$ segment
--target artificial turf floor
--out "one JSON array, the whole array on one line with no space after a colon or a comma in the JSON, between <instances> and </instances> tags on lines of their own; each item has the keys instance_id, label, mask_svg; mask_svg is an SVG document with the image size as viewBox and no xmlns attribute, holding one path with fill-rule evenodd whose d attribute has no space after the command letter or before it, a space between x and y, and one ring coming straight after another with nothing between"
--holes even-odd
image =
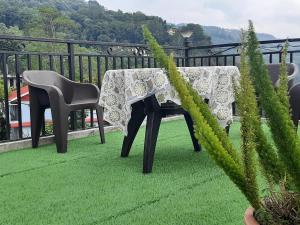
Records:
<instances>
[{"instance_id":1,"label":"artificial turf floor","mask_svg":"<svg viewBox=\"0 0 300 225\"><path fill-rule=\"evenodd\" d=\"M68 154L57 154L54 144L40 147L36 149L29 149L9 152L0 154L0 225L94 225L99 224L122 225L193 225L241 225L245 209L248 207L248 203L240 192L209 157L205 149L200 153L195 153L185 124L183 120L162 123L156 150L153 171L150 175L142 175L144 129L140 130L128 158L120 158L120 150L123 137L121 132L106 133L106 145L99 144L99 137L95 136L69 141ZM239 131L239 124L235 123L231 128L230 135L234 144L238 145L240 140Z\"/></svg>"}]
</instances>

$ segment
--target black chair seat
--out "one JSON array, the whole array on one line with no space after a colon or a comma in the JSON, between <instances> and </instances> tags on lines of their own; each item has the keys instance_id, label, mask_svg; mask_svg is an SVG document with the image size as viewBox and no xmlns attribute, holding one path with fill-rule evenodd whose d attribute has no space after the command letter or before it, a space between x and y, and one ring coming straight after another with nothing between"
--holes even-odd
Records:
<instances>
[{"instance_id":1,"label":"black chair seat","mask_svg":"<svg viewBox=\"0 0 300 225\"><path fill-rule=\"evenodd\" d=\"M184 114L185 112L183 108L179 105L176 104L176 103L169 101L167 103L163 103L161 104L161 108L160 108L162 116L164 117L172 115L180 114Z\"/></svg>"},{"instance_id":2,"label":"black chair seat","mask_svg":"<svg viewBox=\"0 0 300 225\"><path fill-rule=\"evenodd\" d=\"M166 103L162 103L161 106L161 108L167 108L174 109L181 108L181 106L171 101L167 101Z\"/></svg>"}]
</instances>

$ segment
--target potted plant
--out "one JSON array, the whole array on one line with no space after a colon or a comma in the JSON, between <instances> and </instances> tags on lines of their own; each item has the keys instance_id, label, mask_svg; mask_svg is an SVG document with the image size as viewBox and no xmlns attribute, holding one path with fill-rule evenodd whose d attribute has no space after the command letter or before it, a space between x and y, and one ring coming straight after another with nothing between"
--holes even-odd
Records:
<instances>
[{"instance_id":1,"label":"potted plant","mask_svg":"<svg viewBox=\"0 0 300 225\"><path fill-rule=\"evenodd\" d=\"M268 225L272 224L281 225L286 224L293 225L300 224L300 142L289 114L289 101L287 91L287 78L285 60L287 46L283 55L281 69L279 90L274 89L268 75L254 30L252 23L250 20L248 33L242 37L240 76L239 82L235 82L236 99L240 114L242 143L240 152L235 148L223 128L219 126L217 119L211 113L208 106L197 93L185 80L177 70L172 54L168 56L156 41L147 28L143 27L144 36L160 66L164 68L171 83L177 91L184 109L188 111L193 119L195 136L204 147L212 158L224 171L244 195L252 207L246 211L244 220L247 225L253 224ZM260 102L266 114L274 145L269 140L263 130L257 107L256 94L258 94ZM257 174L261 171L268 185L268 195L260 196L257 181ZM260 165L259 170L257 168L256 164ZM257 158L259 163L255 162Z\"/></svg>"}]
</instances>

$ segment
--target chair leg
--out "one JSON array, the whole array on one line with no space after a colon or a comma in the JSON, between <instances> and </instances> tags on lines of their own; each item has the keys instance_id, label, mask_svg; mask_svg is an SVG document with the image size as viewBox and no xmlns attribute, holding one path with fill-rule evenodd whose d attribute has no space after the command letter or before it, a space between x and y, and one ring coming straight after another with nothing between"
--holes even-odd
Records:
<instances>
[{"instance_id":1,"label":"chair leg","mask_svg":"<svg viewBox=\"0 0 300 225\"><path fill-rule=\"evenodd\" d=\"M67 139L68 127L69 125L68 120L69 112L65 110L52 110L52 108L51 108L53 124L53 129L55 137L56 145L58 154L59 153L66 153L67 151Z\"/></svg>"},{"instance_id":2,"label":"chair leg","mask_svg":"<svg viewBox=\"0 0 300 225\"><path fill-rule=\"evenodd\" d=\"M143 169L143 173L149 173L152 171L154 155L159 129L161 121L161 117L160 113L156 111L152 111L152 112L147 113L147 119L146 130L144 148L144 154Z\"/></svg>"},{"instance_id":3,"label":"chair leg","mask_svg":"<svg viewBox=\"0 0 300 225\"><path fill-rule=\"evenodd\" d=\"M132 105L132 117L130 118L134 118L129 121L128 128L128 132L127 136L124 137L123 142L121 153L121 157L128 157L131 147L140 127L146 116L144 110L144 103L140 101Z\"/></svg>"},{"instance_id":4,"label":"chair leg","mask_svg":"<svg viewBox=\"0 0 300 225\"><path fill-rule=\"evenodd\" d=\"M42 126L43 122L43 118L45 110L45 108L40 105L37 95L34 89L30 89L30 109L31 127L32 147L34 148L38 147L39 140Z\"/></svg>"},{"instance_id":5,"label":"chair leg","mask_svg":"<svg viewBox=\"0 0 300 225\"><path fill-rule=\"evenodd\" d=\"M102 145L103 144L105 143L104 127L103 124L103 111L101 106L99 105L97 105L96 108L97 117L99 132Z\"/></svg>"},{"instance_id":6,"label":"chair leg","mask_svg":"<svg viewBox=\"0 0 300 225\"><path fill-rule=\"evenodd\" d=\"M227 135L229 135L230 129L230 125L227 125L225 128L225 133L226 131Z\"/></svg>"},{"instance_id":7,"label":"chair leg","mask_svg":"<svg viewBox=\"0 0 300 225\"><path fill-rule=\"evenodd\" d=\"M292 119L296 130L297 130L299 121L300 113L300 108L299 104L300 100L300 85L298 84L291 88L291 90L289 92L289 96L290 96L289 100L291 111L291 119Z\"/></svg>"},{"instance_id":8,"label":"chair leg","mask_svg":"<svg viewBox=\"0 0 300 225\"><path fill-rule=\"evenodd\" d=\"M201 150L201 146L196 138L194 134L194 130L193 123L192 119L188 113L184 113L184 117L186 121L186 123L188 127L189 132L191 137L194 148L195 153L196 152L200 152Z\"/></svg>"},{"instance_id":9,"label":"chair leg","mask_svg":"<svg viewBox=\"0 0 300 225\"><path fill-rule=\"evenodd\" d=\"M299 112L295 110L294 109L294 112L292 108L291 117L293 122L296 130L297 130L299 121L300 113Z\"/></svg>"}]
</instances>

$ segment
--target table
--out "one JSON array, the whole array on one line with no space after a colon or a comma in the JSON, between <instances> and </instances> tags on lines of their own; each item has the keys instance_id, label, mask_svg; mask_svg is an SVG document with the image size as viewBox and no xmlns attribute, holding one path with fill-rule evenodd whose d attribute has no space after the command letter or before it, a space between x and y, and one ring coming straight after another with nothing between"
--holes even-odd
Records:
<instances>
[{"instance_id":1,"label":"table","mask_svg":"<svg viewBox=\"0 0 300 225\"><path fill-rule=\"evenodd\" d=\"M176 90L171 86L164 70L159 68L145 68L141 69L133 69L111 70L107 71L104 76L102 86L100 97L100 105L104 107L104 120L117 127L123 131L125 137L123 143L121 156L126 157L128 156L132 143L140 125L147 115L147 127L150 131L146 131L144 151L144 172L151 172L155 148L156 139L155 134L151 133L153 129L158 132L160 121L157 117L166 111L159 108L164 103L170 101L179 105L181 104ZM178 67L178 69L183 76L202 97L209 100L208 103L213 113L217 118L221 126L226 127L232 123L232 104L234 101L233 79L238 80L240 75L238 68L234 66L213 66L211 67ZM193 135L191 120L186 112L178 108L178 113L184 114L191 134L195 150L200 150L199 145L197 148L197 142Z\"/></svg>"}]
</instances>

